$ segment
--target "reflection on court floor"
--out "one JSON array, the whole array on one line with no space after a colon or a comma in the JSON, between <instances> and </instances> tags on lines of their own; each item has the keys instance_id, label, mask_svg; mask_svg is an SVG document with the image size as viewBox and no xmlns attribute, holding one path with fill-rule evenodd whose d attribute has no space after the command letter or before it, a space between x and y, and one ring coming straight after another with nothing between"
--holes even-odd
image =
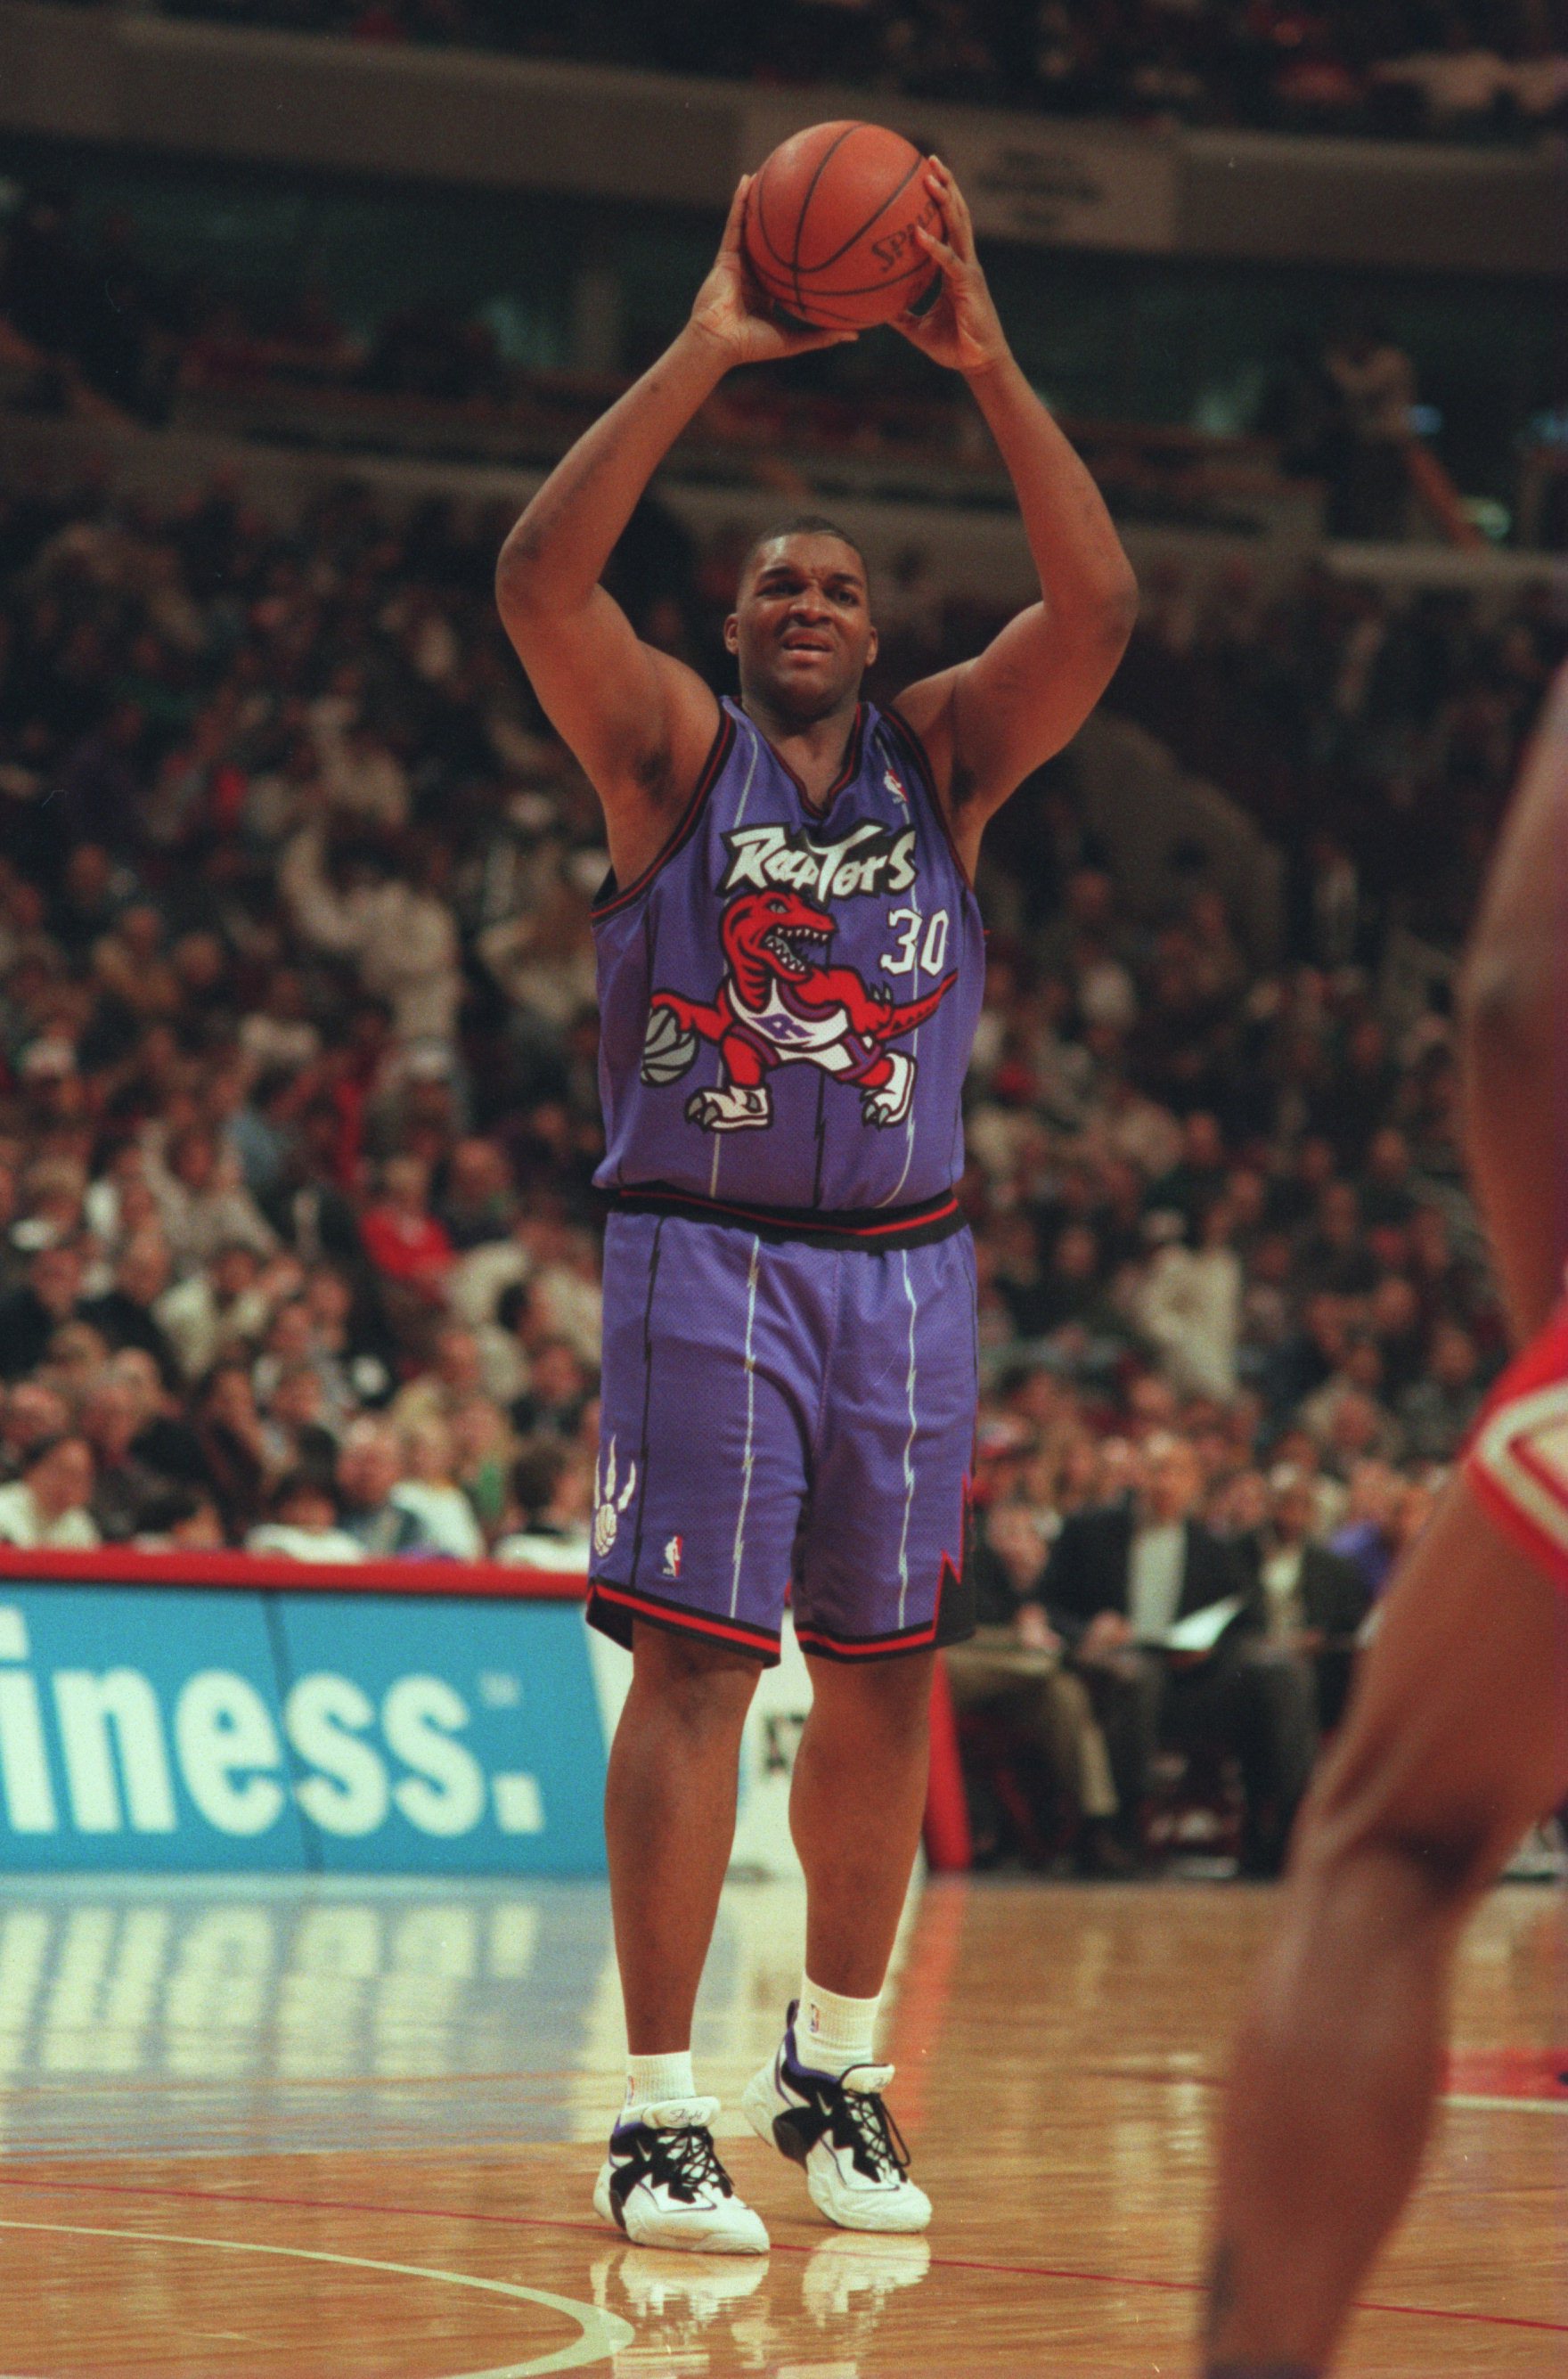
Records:
<instances>
[{"instance_id":1,"label":"reflection on court floor","mask_svg":"<svg viewBox=\"0 0 1568 2379\"><path fill-rule=\"evenodd\" d=\"M17 1881L0 1900L0 2154L221 2153L597 2139L618 2095L623 2042L607 1893L600 1884L450 1885L256 1878L244 1881ZM706 2068L746 2073L767 2047L798 1974L802 1906L798 1887L753 1886L726 1899L700 2011L696 2051Z\"/></svg>"}]
</instances>

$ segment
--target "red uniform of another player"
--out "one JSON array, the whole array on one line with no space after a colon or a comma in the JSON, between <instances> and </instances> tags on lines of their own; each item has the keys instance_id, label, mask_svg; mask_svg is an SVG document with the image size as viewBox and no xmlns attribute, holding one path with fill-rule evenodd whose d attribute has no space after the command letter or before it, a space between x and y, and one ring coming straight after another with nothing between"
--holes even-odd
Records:
<instances>
[{"instance_id":1,"label":"red uniform of another player","mask_svg":"<svg viewBox=\"0 0 1568 2379\"><path fill-rule=\"evenodd\" d=\"M1558 681L1502 839L1462 977L1459 1010L1467 1093L1467 1155L1520 1354L1498 1384L1427 1530L1401 1563L1343 1733L1302 1814L1283 1918L1239 2038L1223 2129L1205 2369L1209 2379L1323 2379L1361 2280L1417 2179L1442 2062L1453 1953L1465 1919L1526 1830L1568 1793L1568 1308L1562 1301L1568 1214L1568 670Z\"/></svg>"},{"instance_id":2,"label":"red uniform of another player","mask_svg":"<svg viewBox=\"0 0 1568 2379\"><path fill-rule=\"evenodd\" d=\"M1498 1382L1466 1447L1464 1476L1490 1517L1556 1585L1568 1595L1568 1305L1566 1301Z\"/></svg>"}]
</instances>

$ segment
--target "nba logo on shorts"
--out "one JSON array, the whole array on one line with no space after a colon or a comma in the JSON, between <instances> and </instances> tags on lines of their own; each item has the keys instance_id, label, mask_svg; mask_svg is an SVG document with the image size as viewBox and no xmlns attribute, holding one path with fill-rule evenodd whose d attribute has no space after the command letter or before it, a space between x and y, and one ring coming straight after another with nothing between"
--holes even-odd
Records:
<instances>
[{"instance_id":1,"label":"nba logo on shorts","mask_svg":"<svg viewBox=\"0 0 1568 2379\"><path fill-rule=\"evenodd\" d=\"M683 1546L683 1537L677 1533L668 1540L664 1548L663 1560L663 1576L677 1579L681 1574Z\"/></svg>"}]
</instances>

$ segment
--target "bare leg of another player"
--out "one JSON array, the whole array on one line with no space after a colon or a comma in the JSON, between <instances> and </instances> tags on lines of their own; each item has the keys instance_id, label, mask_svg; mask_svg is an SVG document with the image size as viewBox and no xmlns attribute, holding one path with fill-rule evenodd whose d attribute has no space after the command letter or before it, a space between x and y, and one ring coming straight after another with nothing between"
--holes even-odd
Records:
<instances>
[{"instance_id":1,"label":"bare leg of another player","mask_svg":"<svg viewBox=\"0 0 1568 2379\"><path fill-rule=\"evenodd\" d=\"M1466 1915L1531 1822L1556 1805L1568 1786L1568 1599L1495 1528L1464 1478L1454 1480L1393 1588L1341 1741L1304 1809L1282 1921L1239 2040L1225 2106L1206 2344L1208 2379L1315 2379L1327 2371L1359 2284L1413 2185L1427 2140L1442 2064L1455 1946Z\"/></svg>"},{"instance_id":2,"label":"bare leg of another player","mask_svg":"<svg viewBox=\"0 0 1568 2379\"><path fill-rule=\"evenodd\" d=\"M935 1654L922 1652L857 1664L809 1658L814 1700L796 1756L790 1799L790 1829L807 1881L807 1939L802 1980L777 2054L748 2084L742 2105L754 2128L802 2167L813 2203L839 2228L881 2233L918 2233L930 2223L931 2201L907 2175L908 2156L882 2097L893 2070L876 2061L874 2035L880 1999L920 1841L929 1769L929 1716Z\"/></svg>"}]
</instances>

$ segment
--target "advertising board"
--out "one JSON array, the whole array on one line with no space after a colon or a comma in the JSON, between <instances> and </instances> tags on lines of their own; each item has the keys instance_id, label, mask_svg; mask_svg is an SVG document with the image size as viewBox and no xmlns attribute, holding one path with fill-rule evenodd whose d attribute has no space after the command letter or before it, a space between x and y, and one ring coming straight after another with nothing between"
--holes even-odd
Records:
<instances>
[{"instance_id":1,"label":"advertising board","mask_svg":"<svg viewBox=\"0 0 1568 2379\"><path fill-rule=\"evenodd\" d=\"M345 1874L599 1875L605 1867L601 1813L609 1743L630 1678L630 1657L586 1630L578 1602L462 1592L440 1594L264 1590L0 1580L0 1870L15 1872L283 1870ZM789 1781L811 1689L791 1634L781 1667L764 1674L744 1743L735 1864L764 1877L797 1872L787 1824Z\"/></svg>"}]
</instances>

